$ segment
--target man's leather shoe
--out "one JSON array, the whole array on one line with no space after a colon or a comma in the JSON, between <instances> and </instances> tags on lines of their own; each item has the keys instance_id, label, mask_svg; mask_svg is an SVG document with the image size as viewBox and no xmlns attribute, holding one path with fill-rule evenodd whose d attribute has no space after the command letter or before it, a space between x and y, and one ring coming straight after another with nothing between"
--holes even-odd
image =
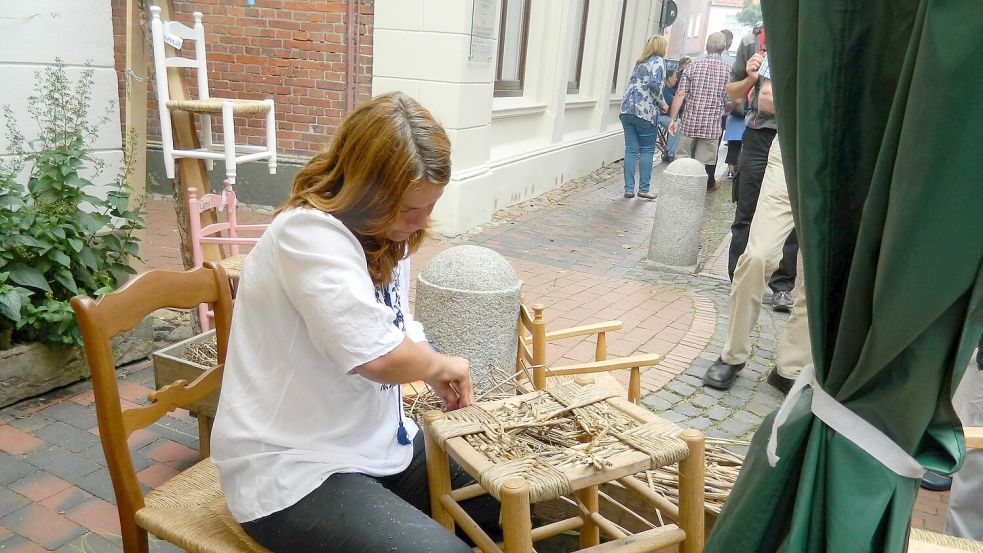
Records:
<instances>
[{"instance_id":1,"label":"man's leather shoe","mask_svg":"<svg viewBox=\"0 0 983 553\"><path fill-rule=\"evenodd\" d=\"M767 383L775 388L785 395L787 395L794 383L794 379L787 378L779 374L776 369L772 369L769 373L767 379Z\"/></svg>"},{"instance_id":2,"label":"man's leather shoe","mask_svg":"<svg viewBox=\"0 0 983 553\"><path fill-rule=\"evenodd\" d=\"M722 390L727 390L733 385L737 377L737 373L744 368L746 363L734 364L728 364L719 359L708 368L703 378L703 385Z\"/></svg>"},{"instance_id":3,"label":"man's leather shoe","mask_svg":"<svg viewBox=\"0 0 983 553\"><path fill-rule=\"evenodd\" d=\"M947 475L941 474L935 471L927 470L922 477L920 484L922 488L933 491L945 491L950 489L952 481L952 477Z\"/></svg>"}]
</instances>

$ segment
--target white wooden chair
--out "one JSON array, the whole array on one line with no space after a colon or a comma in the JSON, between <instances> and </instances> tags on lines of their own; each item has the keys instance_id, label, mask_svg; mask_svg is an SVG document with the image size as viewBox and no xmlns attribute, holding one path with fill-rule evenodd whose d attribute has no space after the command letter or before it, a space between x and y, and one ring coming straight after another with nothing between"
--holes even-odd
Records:
<instances>
[{"instance_id":1,"label":"white wooden chair","mask_svg":"<svg viewBox=\"0 0 983 553\"><path fill-rule=\"evenodd\" d=\"M151 23L157 98L160 117L161 134L165 171L168 178L174 179L175 163L176 158L195 158L205 160L210 170L214 160L225 160L226 178L234 185L237 164L257 160L267 160L270 174L275 174L277 164L274 107L273 99L253 100L215 98L209 97L202 13L194 12L194 27L190 28L178 22L162 20L160 6L151 6ZM201 115L203 148L191 150L178 150L174 148L171 118L171 111L184 111ZM237 145L235 141L234 116L266 115L266 146ZM170 100L167 73L167 68L189 68L195 71L199 99L187 100ZM168 57L165 51L165 44L180 51L185 40L195 41L195 58L177 56ZM214 115L222 115L222 144L213 144L210 118Z\"/></svg>"}]
</instances>

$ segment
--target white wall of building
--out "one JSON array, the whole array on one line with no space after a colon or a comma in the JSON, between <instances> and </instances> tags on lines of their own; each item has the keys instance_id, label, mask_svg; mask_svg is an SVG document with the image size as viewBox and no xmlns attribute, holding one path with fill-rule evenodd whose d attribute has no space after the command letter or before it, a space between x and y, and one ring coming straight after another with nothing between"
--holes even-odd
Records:
<instances>
[{"instance_id":1,"label":"white wall of building","mask_svg":"<svg viewBox=\"0 0 983 553\"><path fill-rule=\"evenodd\" d=\"M734 34L734 39L730 50L735 53L742 37L752 30L738 22L736 15L740 9L735 7L712 5L710 8L708 20L708 33L729 29Z\"/></svg>"},{"instance_id":2,"label":"white wall of building","mask_svg":"<svg viewBox=\"0 0 983 553\"><path fill-rule=\"evenodd\" d=\"M577 29L574 0L531 1L523 96L494 97L495 62L469 62L473 0L375 0L373 95L399 89L419 100L443 124L452 142L453 176L434 213L437 231L453 235L489 221L494 211L536 196L623 157L624 145L618 114L624 85L645 40L657 31L661 0L628 0L616 89L612 91L622 0L592 0L589 4L580 87L577 94L567 94L568 68L575 53L572 38Z\"/></svg>"},{"instance_id":3,"label":"white wall of building","mask_svg":"<svg viewBox=\"0 0 983 553\"><path fill-rule=\"evenodd\" d=\"M94 70L94 83L90 116L94 122L105 113L111 102L119 103L114 57L113 33L110 0L0 0L0 105L9 105L17 118L16 125L29 140L37 136L37 129L27 110L29 97L34 93L35 73L54 64L56 57L63 60L69 80L75 82L88 62ZM95 156L107 162L100 182L105 182L115 176L122 162L119 109L112 109L109 122L101 127L99 137L92 146ZM11 149L4 132L0 132L0 156L8 155Z\"/></svg>"}]
</instances>

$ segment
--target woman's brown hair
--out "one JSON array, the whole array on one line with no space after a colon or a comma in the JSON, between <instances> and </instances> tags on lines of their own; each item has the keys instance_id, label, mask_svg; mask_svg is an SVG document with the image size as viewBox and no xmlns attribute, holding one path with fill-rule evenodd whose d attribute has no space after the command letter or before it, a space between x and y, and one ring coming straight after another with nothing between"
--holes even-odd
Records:
<instances>
[{"instance_id":1,"label":"woman's brown hair","mask_svg":"<svg viewBox=\"0 0 983 553\"><path fill-rule=\"evenodd\" d=\"M389 92L360 104L343 120L328 148L313 157L294 178L291 196L277 212L294 207L316 208L337 217L359 240L366 254L368 272L376 285L388 284L398 260L417 250L425 234L423 230L415 232L404 242L393 242L384 236L397 219L403 199L409 189L429 183L443 186L450 180L450 144L445 131L429 112L413 99L400 92Z\"/></svg>"}]
</instances>

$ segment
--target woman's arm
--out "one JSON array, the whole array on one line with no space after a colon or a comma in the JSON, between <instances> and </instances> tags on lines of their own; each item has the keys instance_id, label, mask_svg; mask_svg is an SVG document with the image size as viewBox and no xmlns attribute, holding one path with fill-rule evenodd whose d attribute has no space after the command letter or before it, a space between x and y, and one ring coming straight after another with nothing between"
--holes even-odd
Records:
<instances>
[{"instance_id":1,"label":"woman's arm","mask_svg":"<svg viewBox=\"0 0 983 553\"><path fill-rule=\"evenodd\" d=\"M401 344L387 354L353 369L353 372L367 379L386 384L399 384L421 380L426 381L441 397L448 408L455 409L469 405L474 401L473 390L469 372L468 361L464 358L448 356L434 352L426 342L415 343L406 337Z\"/></svg>"}]
</instances>

